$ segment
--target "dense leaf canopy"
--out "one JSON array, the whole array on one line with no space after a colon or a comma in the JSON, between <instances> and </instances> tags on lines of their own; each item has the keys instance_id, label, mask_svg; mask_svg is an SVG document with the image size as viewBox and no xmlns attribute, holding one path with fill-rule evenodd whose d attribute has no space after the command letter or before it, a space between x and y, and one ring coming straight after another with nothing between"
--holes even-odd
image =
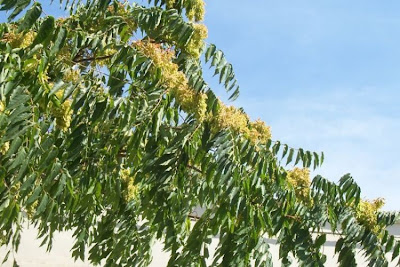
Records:
<instances>
[{"instance_id":1,"label":"dense leaf canopy","mask_svg":"<svg viewBox=\"0 0 400 267\"><path fill-rule=\"evenodd\" d=\"M208 247L213 236L220 235L219 243L213 259L214 266L270 266L272 262L266 237L277 238L280 249L279 257L285 266L294 260L305 266L323 266L326 258L321 249L326 241L326 235L317 231L328 224L340 235L335 249L341 266L354 266L356 245L362 250L372 266L384 266L399 259L400 243L385 229L396 222L397 214L379 211L381 200L371 202L360 200L360 189L349 174L344 175L337 185L318 175L310 182L309 168L317 168L324 160L322 154L294 148L271 139L270 129L262 120L251 121L242 109L226 105L218 99L203 78L202 66L210 66L219 82L234 100L238 96L239 88L233 69L222 52L215 45L204 43L208 30L201 22L204 15L203 0L154 0L143 6L118 0L61 1L63 7L69 8L70 15L66 18L57 18L44 13L40 2L27 0L0 0L0 9L8 11L9 22L0 24L0 230L2 245L7 245L10 251L17 250L23 226L28 222L36 225L44 244L50 249L55 231L73 230L74 244L71 256L82 259L86 257L94 264L104 263L109 266L143 266L150 263L152 244L159 239L170 253L169 266L205 266L209 254ZM205 208L205 213L192 222L191 213L197 207ZM288 165L299 166L289 171Z\"/></svg>"}]
</instances>

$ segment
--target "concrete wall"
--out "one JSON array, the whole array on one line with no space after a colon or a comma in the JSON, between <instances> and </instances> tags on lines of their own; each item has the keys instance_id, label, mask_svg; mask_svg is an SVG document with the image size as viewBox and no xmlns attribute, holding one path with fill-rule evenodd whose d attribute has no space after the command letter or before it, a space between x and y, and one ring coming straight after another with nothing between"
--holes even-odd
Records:
<instances>
[{"instance_id":1,"label":"concrete wall","mask_svg":"<svg viewBox=\"0 0 400 267\"><path fill-rule=\"evenodd\" d=\"M40 248L40 241L36 239L37 231L32 227L31 227L24 230L22 235L20 248L18 252L15 256L19 265L22 267L42 267L65 266L77 267L90 266L90 263L79 261L74 262L71 258L70 250L73 243L71 236L72 232L63 232L55 234L54 242L52 251L47 253L45 247ZM334 249L337 236L332 234L327 234L327 242L323 248L323 252L327 255L327 261L326 266L337 266L337 257L334 257ZM166 266L169 257L167 253L162 251L162 244L156 243L153 249L153 261L151 265L153 267L159 267ZM271 246L271 252L273 256L274 266L280 266L278 259L278 248L274 239L267 239ZM400 238L400 224L396 224L395 226L390 227L390 232ZM218 238L214 238L212 243L210 245L210 254L218 243ZM360 253L358 255L358 260L359 266L367 266ZM0 251L0 256L4 256L6 251L2 248ZM4 266L12 266L12 262L10 259ZM394 263L389 266L395 266Z\"/></svg>"}]
</instances>

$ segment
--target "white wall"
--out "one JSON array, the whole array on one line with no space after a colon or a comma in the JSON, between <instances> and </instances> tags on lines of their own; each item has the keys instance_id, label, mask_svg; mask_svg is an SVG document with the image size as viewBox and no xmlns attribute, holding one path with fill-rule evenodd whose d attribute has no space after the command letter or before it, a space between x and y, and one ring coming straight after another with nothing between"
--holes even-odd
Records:
<instances>
[{"instance_id":1,"label":"white wall","mask_svg":"<svg viewBox=\"0 0 400 267\"><path fill-rule=\"evenodd\" d=\"M79 260L75 262L71 259L70 252L73 242L71 237L72 233L68 232L56 233L54 239L53 250L48 254L45 247L39 248L40 241L36 239L37 231L32 227L23 230L20 247L18 252L15 256L19 265L22 267L42 267L65 266L78 267L91 266L89 263L80 261ZM327 242L322 250L327 256L327 261L326 266L330 267L336 266L337 258L333 257L334 253L335 243L337 236L328 233L327 238ZM153 249L154 252L152 267L160 267L165 266L168 261L168 253L162 251L162 244L156 243ZM280 266L278 259L278 247L273 239L267 239L271 245L271 252L273 256L274 266ZM400 239L400 224L396 224L395 226L390 227L389 231ZM210 252L218 245L218 239L214 238L210 246ZM366 266L366 264L359 252L358 257L359 266ZM0 256L4 256L6 251L2 248L0 251ZM12 266L11 258L4 266ZM388 266L395 266L394 263Z\"/></svg>"}]
</instances>

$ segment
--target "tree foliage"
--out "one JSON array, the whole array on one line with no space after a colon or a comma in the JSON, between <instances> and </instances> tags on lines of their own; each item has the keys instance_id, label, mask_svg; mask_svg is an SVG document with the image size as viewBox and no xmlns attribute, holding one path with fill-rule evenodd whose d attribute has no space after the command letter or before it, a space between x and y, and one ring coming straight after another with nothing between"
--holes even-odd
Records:
<instances>
[{"instance_id":1,"label":"tree foliage","mask_svg":"<svg viewBox=\"0 0 400 267\"><path fill-rule=\"evenodd\" d=\"M386 266L390 260L399 261L400 243L385 229L396 222L397 213L380 212L380 201L370 202L360 200L360 189L350 175L344 175L337 184L317 175L311 182L308 168L316 168L324 162L323 154L293 148L271 139L270 128L259 120L252 122L242 109L226 105L218 99L203 78L202 66L208 64L233 100L239 95L239 87L233 69L222 51L212 44L204 43L208 29L200 23L205 13L203 0L154 0L143 6L118 0L60 1L71 10L68 18L57 18L44 14L40 2L27 0L0 0L0 9L8 11L9 22L0 24L0 230L3 245L7 245L10 251L17 250L23 225L27 221L37 226L42 243L51 249L54 231L73 230L74 244L71 255L75 258L87 258L94 264L104 263L108 266L142 266L150 264L153 240L161 240L170 255L169 266L205 266L209 253L208 249L212 236L219 235L219 243L212 263L216 266L271 266L272 262L266 237L276 237L280 247L279 257L285 266L294 259L304 266L322 266L326 260L321 248L326 241L325 234L313 234L329 223L341 236L336 246L340 266L355 266L355 248L359 245L372 266ZM206 210L193 224L189 216L199 205ZM288 164L298 165L294 170L287 170Z\"/></svg>"}]
</instances>

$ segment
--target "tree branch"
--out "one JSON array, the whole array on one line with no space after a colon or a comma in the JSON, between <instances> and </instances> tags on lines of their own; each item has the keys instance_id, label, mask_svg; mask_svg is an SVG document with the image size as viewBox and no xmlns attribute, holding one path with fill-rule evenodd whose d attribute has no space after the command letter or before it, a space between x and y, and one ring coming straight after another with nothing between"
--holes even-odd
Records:
<instances>
[{"instance_id":1,"label":"tree branch","mask_svg":"<svg viewBox=\"0 0 400 267\"><path fill-rule=\"evenodd\" d=\"M96 57L92 57L77 59L74 60L75 63L85 62L90 61L94 61L99 60L108 59L114 56L114 54L110 55L108 55Z\"/></svg>"},{"instance_id":2,"label":"tree branch","mask_svg":"<svg viewBox=\"0 0 400 267\"><path fill-rule=\"evenodd\" d=\"M187 165L187 167L196 171L202 174L203 174L201 170L200 169L196 167L191 165Z\"/></svg>"}]
</instances>

